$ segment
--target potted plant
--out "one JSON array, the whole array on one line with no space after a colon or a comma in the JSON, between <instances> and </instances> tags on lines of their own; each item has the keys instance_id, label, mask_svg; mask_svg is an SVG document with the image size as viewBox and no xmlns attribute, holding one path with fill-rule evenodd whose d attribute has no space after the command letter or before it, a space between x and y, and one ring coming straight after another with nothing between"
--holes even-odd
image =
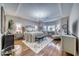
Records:
<instances>
[{"instance_id":1,"label":"potted plant","mask_svg":"<svg viewBox=\"0 0 79 59\"><path fill-rule=\"evenodd\" d=\"M13 26L14 24L13 20L9 20L8 25L8 33L11 34L12 34L13 30Z\"/></svg>"}]
</instances>

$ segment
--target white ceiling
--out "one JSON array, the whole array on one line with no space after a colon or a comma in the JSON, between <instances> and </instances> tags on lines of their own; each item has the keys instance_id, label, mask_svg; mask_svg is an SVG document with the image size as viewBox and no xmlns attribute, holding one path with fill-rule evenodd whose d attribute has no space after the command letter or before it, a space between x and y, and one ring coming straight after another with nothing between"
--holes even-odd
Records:
<instances>
[{"instance_id":1,"label":"white ceiling","mask_svg":"<svg viewBox=\"0 0 79 59\"><path fill-rule=\"evenodd\" d=\"M18 16L21 17L35 21L41 20L45 21L54 20L52 19L57 18L63 16L68 16L70 14L73 4L69 3L71 4L65 3L66 4L62 3L64 4L54 3L22 3L24 4L20 3L21 4L17 3L7 3L3 4L0 4L1 5L3 5L6 13L6 15ZM38 12L42 13L39 15ZM41 17L36 17L37 15Z\"/></svg>"}]
</instances>

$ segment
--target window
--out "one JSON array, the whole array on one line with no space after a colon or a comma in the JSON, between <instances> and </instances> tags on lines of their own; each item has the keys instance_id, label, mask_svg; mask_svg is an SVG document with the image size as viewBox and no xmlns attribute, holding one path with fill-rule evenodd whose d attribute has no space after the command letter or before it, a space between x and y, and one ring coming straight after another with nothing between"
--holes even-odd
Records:
<instances>
[{"instance_id":1,"label":"window","mask_svg":"<svg viewBox=\"0 0 79 59\"><path fill-rule=\"evenodd\" d=\"M38 29L38 28L35 24L34 28L35 26L34 30L35 29L36 32Z\"/></svg>"},{"instance_id":2,"label":"window","mask_svg":"<svg viewBox=\"0 0 79 59\"><path fill-rule=\"evenodd\" d=\"M48 26L48 31L55 31L55 25L50 25L52 26Z\"/></svg>"},{"instance_id":3,"label":"window","mask_svg":"<svg viewBox=\"0 0 79 59\"><path fill-rule=\"evenodd\" d=\"M59 31L60 29L60 24L57 24L56 27L56 31Z\"/></svg>"},{"instance_id":4,"label":"window","mask_svg":"<svg viewBox=\"0 0 79 59\"><path fill-rule=\"evenodd\" d=\"M43 26L43 31L47 31L47 26Z\"/></svg>"},{"instance_id":5,"label":"window","mask_svg":"<svg viewBox=\"0 0 79 59\"><path fill-rule=\"evenodd\" d=\"M22 34L22 24L16 23L16 32L19 32L17 33L21 32Z\"/></svg>"}]
</instances>

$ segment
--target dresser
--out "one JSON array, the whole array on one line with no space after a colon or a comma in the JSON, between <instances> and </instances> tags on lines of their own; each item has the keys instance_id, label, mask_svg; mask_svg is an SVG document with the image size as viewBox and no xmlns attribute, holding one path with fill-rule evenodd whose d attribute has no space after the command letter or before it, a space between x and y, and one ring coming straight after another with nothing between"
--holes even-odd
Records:
<instances>
[{"instance_id":1,"label":"dresser","mask_svg":"<svg viewBox=\"0 0 79 59\"><path fill-rule=\"evenodd\" d=\"M63 50L64 51L73 55L76 55L76 37L75 37L71 35L62 35L61 38L62 42L62 46Z\"/></svg>"}]
</instances>

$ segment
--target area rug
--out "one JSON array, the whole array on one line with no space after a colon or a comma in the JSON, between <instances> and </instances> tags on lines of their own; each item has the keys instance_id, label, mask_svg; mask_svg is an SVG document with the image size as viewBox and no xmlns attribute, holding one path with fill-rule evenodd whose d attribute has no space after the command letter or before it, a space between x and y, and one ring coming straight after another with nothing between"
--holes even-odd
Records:
<instances>
[{"instance_id":1,"label":"area rug","mask_svg":"<svg viewBox=\"0 0 79 59\"><path fill-rule=\"evenodd\" d=\"M33 52L38 53L51 42L53 39L49 38L50 37L45 37L43 41L40 43L34 42L30 42L23 40L25 41L22 41L25 45L29 47Z\"/></svg>"}]
</instances>

